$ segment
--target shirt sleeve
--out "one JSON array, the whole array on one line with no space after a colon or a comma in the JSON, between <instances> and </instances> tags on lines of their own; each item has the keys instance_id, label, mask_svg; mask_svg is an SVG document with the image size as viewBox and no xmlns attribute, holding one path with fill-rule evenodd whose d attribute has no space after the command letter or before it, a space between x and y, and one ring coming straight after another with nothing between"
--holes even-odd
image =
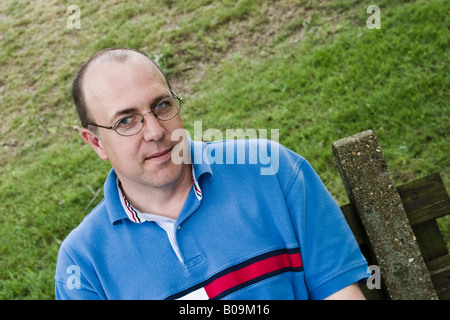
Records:
<instances>
[{"instance_id":1,"label":"shirt sleeve","mask_svg":"<svg viewBox=\"0 0 450 320\"><path fill-rule=\"evenodd\" d=\"M55 277L55 300L98 300L102 299L96 291L91 286L84 273L87 268L82 266L82 263L75 262L67 253L63 247L61 247L58 256Z\"/></svg>"},{"instance_id":2,"label":"shirt sleeve","mask_svg":"<svg viewBox=\"0 0 450 320\"><path fill-rule=\"evenodd\" d=\"M291 152L288 152L288 161L281 165L291 167L291 177L286 188L286 199L291 217L295 226L300 245L304 268L306 285L311 299L323 299L340 290L356 282L362 282L370 276L367 263L339 207L320 179L318 175L307 161Z\"/></svg>"}]
</instances>

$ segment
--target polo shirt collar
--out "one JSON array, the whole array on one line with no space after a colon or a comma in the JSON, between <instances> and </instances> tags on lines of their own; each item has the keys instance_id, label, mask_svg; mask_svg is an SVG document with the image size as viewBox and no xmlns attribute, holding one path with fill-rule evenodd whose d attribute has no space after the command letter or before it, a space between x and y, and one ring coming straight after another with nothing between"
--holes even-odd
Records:
<instances>
[{"instance_id":1,"label":"polo shirt collar","mask_svg":"<svg viewBox=\"0 0 450 320\"><path fill-rule=\"evenodd\" d=\"M104 194L106 206L110 221L114 225L117 221L129 218L123 207L117 181L118 181L117 173L112 168L104 184ZM205 161L201 161L197 164L194 160L194 153L201 151L203 154L203 151L206 146L206 142L194 141L188 138L188 142L191 153L191 160L193 168L194 178L194 185L200 190L199 180L202 175L206 173L212 176L212 172L210 164Z\"/></svg>"},{"instance_id":2,"label":"polo shirt collar","mask_svg":"<svg viewBox=\"0 0 450 320\"><path fill-rule=\"evenodd\" d=\"M112 168L105 182L104 187L104 195L107 212L109 216L111 224L115 225L114 224L119 221L128 217L125 211L123 210L119 194L119 191L117 187L117 173Z\"/></svg>"},{"instance_id":3,"label":"polo shirt collar","mask_svg":"<svg viewBox=\"0 0 450 320\"><path fill-rule=\"evenodd\" d=\"M199 141L194 141L189 138L188 137L188 141L191 154L191 160L193 167L195 175L195 181L199 181L200 176L201 176L205 173L210 173L208 174L212 176L212 170L210 165L208 161L204 161L203 156L203 152L207 145L205 142ZM195 154L198 153L198 152L202 153L196 157ZM201 159L201 161L197 161L197 159Z\"/></svg>"}]
</instances>

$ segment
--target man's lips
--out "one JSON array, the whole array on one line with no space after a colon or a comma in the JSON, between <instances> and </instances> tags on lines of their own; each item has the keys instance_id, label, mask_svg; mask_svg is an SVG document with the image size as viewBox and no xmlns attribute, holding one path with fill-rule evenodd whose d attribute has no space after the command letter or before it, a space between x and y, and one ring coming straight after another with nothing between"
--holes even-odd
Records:
<instances>
[{"instance_id":1,"label":"man's lips","mask_svg":"<svg viewBox=\"0 0 450 320\"><path fill-rule=\"evenodd\" d=\"M164 160L170 156L172 149L173 148L171 148L164 150L165 151L155 153L151 155L144 159L147 160Z\"/></svg>"}]
</instances>

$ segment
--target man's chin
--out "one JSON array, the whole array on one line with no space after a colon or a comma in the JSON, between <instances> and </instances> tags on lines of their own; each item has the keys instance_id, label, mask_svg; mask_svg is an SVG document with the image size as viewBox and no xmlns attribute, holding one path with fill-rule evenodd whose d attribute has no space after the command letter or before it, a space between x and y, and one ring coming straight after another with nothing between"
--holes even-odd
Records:
<instances>
[{"instance_id":1,"label":"man's chin","mask_svg":"<svg viewBox=\"0 0 450 320\"><path fill-rule=\"evenodd\" d=\"M182 180L185 165L181 164L176 164L172 162L170 159L163 162L158 166L153 166L151 172L146 173L146 180L147 184L155 188L160 188L169 187L173 185Z\"/></svg>"}]
</instances>

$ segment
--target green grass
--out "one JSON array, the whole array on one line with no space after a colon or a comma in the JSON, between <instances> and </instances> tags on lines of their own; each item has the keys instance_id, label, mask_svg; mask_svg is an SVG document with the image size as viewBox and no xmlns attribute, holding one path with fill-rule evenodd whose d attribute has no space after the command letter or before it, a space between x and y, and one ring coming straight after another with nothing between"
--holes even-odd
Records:
<instances>
[{"instance_id":1,"label":"green grass","mask_svg":"<svg viewBox=\"0 0 450 320\"><path fill-rule=\"evenodd\" d=\"M423 1L378 1L381 11L381 30L366 29L366 8L374 3L370 1L252 1L179 1L175 0L80 2L82 30L66 30L67 8L72 2L47 1L43 2L6 0L0 4L0 116L0 251L0 299L52 299L54 269L59 245L65 237L101 199L103 193L93 196L102 186L109 169L80 138L76 129L79 124L70 95L71 80L79 65L96 51L109 46L134 47L145 51L158 60L169 75L176 92L185 99L182 114L187 129L193 134L193 122L201 120L203 129L216 128L225 133L226 129L279 129L281 143L301 154L310 161L340 204L348 202L331 151L331 142L370 128L378 137L395 182L401 184L434 172L440 172L448 189L450 185L449 156L449 48L450 4L446 0ZM443 218L439 223L450 245L450 218Z\"/></svg>"}]
</instances>

